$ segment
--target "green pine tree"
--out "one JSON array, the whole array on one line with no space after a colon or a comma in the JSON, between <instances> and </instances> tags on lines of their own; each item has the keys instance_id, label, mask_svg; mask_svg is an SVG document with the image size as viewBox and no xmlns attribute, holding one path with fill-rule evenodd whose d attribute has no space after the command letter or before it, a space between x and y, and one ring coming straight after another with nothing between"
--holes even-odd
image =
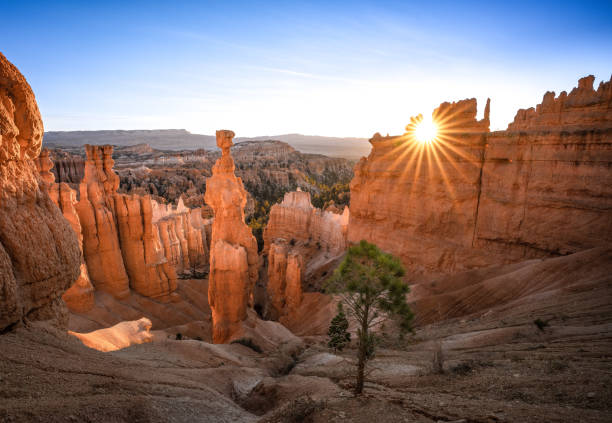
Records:
<instances>
[{"instance_id":1,"label":"green pine tree","mask_svg":"<svg viewBox=\"0 0 612 423\"><path fill-rule=\"evenodd\" d=\"M410 330L413 314L406 301L406 295L409 291L409 286L402 281L405 271L399 259L387 253L382 252L377 246L363 240L358 244L350 247L343 261L335 271L327 286L328 292L339 295L343 304L347 307L349 313L358 323L357 338L358 361L355 392L360 395L363 391L365 368L366 362L374 357L377 340L372 330L375 326L381 325L388 319L393 319L397 321L402 332Z\"/></svg>"},{"instance_id":2,"label":"green pine tree","mask_svg":"<svg viewBox=\"0 0 612 423\"><path fill-rule=\"evenodd\" d=\"M338 313L332 320L329 327L328 334L329 338L328 347L333 348L335 353L337 351L342 351L345 346L350 342L350 333L347 331L349 323L345 315L341 301L338 305Z\"/></svg>"}]
</instances>

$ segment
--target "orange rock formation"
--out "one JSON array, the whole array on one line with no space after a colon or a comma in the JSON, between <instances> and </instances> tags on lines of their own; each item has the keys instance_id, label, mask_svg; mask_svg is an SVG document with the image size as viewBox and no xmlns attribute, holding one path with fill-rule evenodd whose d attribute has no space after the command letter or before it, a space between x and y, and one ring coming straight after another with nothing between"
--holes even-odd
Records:
<instances>
[{"instance_id":1,"label":"orange rock formation","mask_svg":"<svg viewBox=\"0 0 612 423\"><path fill-rule=\"evenodd\" d=\"M138 320L121 322L111 327L97 330L89 333L79 333L72 331L68 331L69 334L78 338L82 343L90 348L105 352L118 350L132 345L152 342L154 336L150 332L152 325L150 320L144 317Z\"/></svg>"},{"instance_id":2,"label":"orange rock formation","mask_svg":"<svg viewBox=\"0 0 612 423\"><path fill-rule=\"evenodd\" d=\"M267 317L286 323L288 320L282 318L296 311L302 302L303 292L302 285L307 275L312 276L320 268L327 267L346 249L349 212L348 207L341 213L316 208L311 205L309 192L298 191L286 193L282 203L274 205L271 209L269 221L264 232L265 245L264 250L267 254L268 260L266 293L268 301L265 308Z\"/></svg>"},{"instance_id":3,"label":"orange rock formation","mask_svg":"<svg viewBox=\"0 0 612 423\"><path fill-rule=\"evenodd\" d=\"M264 238L266 250L276 239L309 241L320 244L322 248L335 253L346 250L349 211L347 207L342 214L335 213L315 208L310 202L310 193L298 190L286 193L282 203L271 206L269 222L264 231Z\"/></svg>"},{"instance_id":4,"label":"orange rock formation","mask_svg":"<svg viewBox=\"0 0 612 423\"><path fill-rule=\"evenodd\" d=\"M272 311L269 316L276 319L289 312L295 310L300 306L302 299L302 281L305 270L304 259L300 253L292 250L286 243L278 243L271 244L268 253L268 274L267 291Z\"/></svg>"},{"instance_id":5,"label":"orange rock formation","mask_svg":"<svg viewBox=\"0 0 612 423\"><path fill-rule=\"evenodd\" d=\"M180 201L177 207L162 205L147 196L117 194L118 178L113 169L112 146L87 146L87 159L85 163L85 176L80 185L81 198L77 205L84 237L84 253L92 281L96 288L110 293L119 298L126 296L131 289L142 295L166 300L177 287L178 274L189 273L199 266L205 265L208 258L205 227L207 223L202 218L200 209L189 210Z\"/></svg>"},{"instance_id":6,"label":"orange rock formation","mask_svg":"<svg viewBox=\"0 0 612 423\"><path fill-rule=\"evenodd\" d=\"M546 257L572 253L612 241L612 221L610 217L612 185L609 169L612 160L609 149L612 132L612 81L600 84L597 91L593 90L593 76L579 80L579 87L556 98L553 93L547 93L537 109L521 110L506 131L488 132L488 103L483 121L476 121L476 103L474 99L451 104L445 102L434 113L442 128L439 140L427 147L417 144L408 133L399 137L382 137L376 134L370 141L373 146L371 154L356 165L351 190L349 241L369 240L401 258L411 274L430 276L535 257Z\"/></svg>"},{"instance_id":7,"label":"orange rock formation","mask_svg":"<svg viewBox=\"0 0 612 423\"><path fill-rule=\"evenodd\" d=\"M36 161L38 169L52 200L58 205L78 236L85 260L82 264L79 278L63 297L70 309L76 312L87 312L94 304L93 288L88 269L93 269L91 278L96 288L110 293L118 298L124 298L131 290L148 297L167 300L177 286L178 274L189 274L208 263L208 248L206 242L206 227L210 223L202 218L201 209L187 209L180 200L177 207L159 204L148 196L116 194L118 179L113 169L112 146L87 146L87 159L85 163L85 176L79 186L81 198L76 202L76 192L65 183L55 183L48 151L44 150Z\"/></svg>"},{"instance_id":8,"label":"orange rock formation","mask_svg":"<svg viewBox=\"0 0 612 423\"><path fill-rule=\"evenodd\" d=\"M60 209L64 217L70 224L79 239L79 245L82 254L83 245L82 243L83 239L79 217L74 206L77 202L76 197L76 192L65 183L55 183L55 175L50 171L53 166L53 162L49 159L49 151L43 148L35 163L45 187L51 199ZM83 255L81 254L81 259L80 274L77 280L63 295L62 297L71 311L80 312L84 312L91 309L94 304L94 289L91 283Z\"/></svg>"},{"instance_id":9,"label":"orange rock formation","mask_svg":"<svg viewBox=\"0 0 612 423\"><path fill-rule=\"evenodd\" d=\"M246 204L246 194L241 179L236 177L234 173L235 166L230 152L234 132L226 130L216 131L217 145L222 149L222 155L213 166L213 176L207 180L205 201L214 211L210 257L209 292L209 303L212 310L213 330L213 342L218 343L226 342L240 327L241 322L247 318L247 306L252 303L253 288L258 276L259 259L256 240L244 220L244 208Z\"/></svg>"},{"instance_id":10,"label":"orange rock formation","mask_svg":"<svg viewBox=\"0 0 612 423\"><path fill-rule=\"evenodd\" d=\"M53 203L45 189L49 181L38 174L34 161L40 155L43 132L43 124L33 93L24 76L0 53L0 331L26 318L33 320L56 318L61 322L65 321L66 310L61 298L62 294L79 276L80 254L78 240L68 221L63 218L61 212Z\"/></svg>"}]
</instances>

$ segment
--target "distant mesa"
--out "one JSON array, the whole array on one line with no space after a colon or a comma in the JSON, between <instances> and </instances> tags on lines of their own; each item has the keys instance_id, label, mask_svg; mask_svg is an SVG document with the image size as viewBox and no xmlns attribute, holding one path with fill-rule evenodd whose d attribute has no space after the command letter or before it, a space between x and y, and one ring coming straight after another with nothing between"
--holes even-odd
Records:
<instances>
[{"instance_id":1,"label":"distant mesa","mask_svg":"<svg viewBox=\"0 0 612 423\"><path fill-rule=\"evenodd\" d=\"M109 130L87 131L53 131L45 132L44 137L45 145L50 148L59 146L66 147L78 147L86 144L97 145L107 144L121 147L128 146L137 146L141 144L148 144L152 149L169 150L193 150L198 149L217 150L216 139L214 135L207 135L193 134L184 129L161 129L159 130ZM268 141L273 140L286 142L302 153L315 154L321 154L333 157L340 157L355 160L368 155L371 147L366 138L336 137L315 136L296 134L285 134L283 135L250 137L241 137L234 140L237 144L249 141Z\"/></svg>"}]
</instances>

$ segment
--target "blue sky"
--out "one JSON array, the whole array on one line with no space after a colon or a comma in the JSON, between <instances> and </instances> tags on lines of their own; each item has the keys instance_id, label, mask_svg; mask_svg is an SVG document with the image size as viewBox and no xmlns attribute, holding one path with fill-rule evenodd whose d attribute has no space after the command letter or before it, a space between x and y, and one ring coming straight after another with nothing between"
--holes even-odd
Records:
<instances>
[{"instance_id":1,"label":"blue sky","mask_svg":"<svg viewBox=\"0 0 612 423\"><path fill-rule=\"evenodd\" d=\"M518 109L537 105L546 91L570 90L581 76L595 74L597 84L612 74L612 2L444 2L388 2L384 1L322 2L204 2L172 1L38 2L1 0L0 51L22 71L34 89L47 130L185 128L195 133L212 134L216 128L234 129L238 136L270 135L293 132L335 136L370 136L375 132L400 134L412 114L427 113L441 102L477 97L480 115L487 97L492 98L491 117L493 129L505 129Z\"/></svg>"}]
</instances>

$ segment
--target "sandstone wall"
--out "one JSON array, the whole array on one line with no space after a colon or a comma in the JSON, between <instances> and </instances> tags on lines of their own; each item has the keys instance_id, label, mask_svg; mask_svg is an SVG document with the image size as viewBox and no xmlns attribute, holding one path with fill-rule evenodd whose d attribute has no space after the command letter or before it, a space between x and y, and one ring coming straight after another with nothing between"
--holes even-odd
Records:
<instances>
[{"instance_id":1,"label":"sandstone wall","mask_svg":"<svg viewBox=\"0 0 612 423\"><path fill-rule=\"evenodd\" d=\"M79 186L79 199L76 208L82 228L83 240L83 250L90 277L96 289L105 291L118 298L123 298L129 295L129 279L125 267L121 250L116 220L115 220L113 195L118 187L118 177L113 171L112 146L94 146L86 145L87 160L85 164L85 175Z\"/></svg>"},{"instance_id":2,"label":"sandstone wall","mask_svg":"<svg viewBox=\"0 0 612 423\"><path fill-rule=\"evenodd\" d=\"M536 109L520 110L506 131L493 132L489 136L482 176L482 187L473 247L501 253L515 261L524 257L564 255L612 242L612 81L600 84L597 90L593 89L593 76L580 79L578 86L567 95L564 91L556 98L553 92L546 93L541 104Z\"/></svg>"},{"instance_id":3,"label":"sandstone wall","mask_svg":"<svg viewBox=\"0 0 612 423\"><path fill-rule=\"evenodd\" d=\"M298 190L286 193L282 203L272 206L268 223L264 231L264 239L266 252L275 240L283 239L289 242L293 239L294 241L309 241L314 244L319 243L321 247L333 253L337 253L345 250L348 227L348 208L341 214L315 208L310 201L310 193Z\"/></svg>"},{"instance_id":4,"label":"sandstone wall","mask_svg":"<svg viewBox=\"0 0 612 423\"><path fill-rule=\"evenodd\" d=\"M602 83L596 92L592 87L593 77L579 80L579 87L556 98L553 93L546 93L542 104L535 109L521 110L506 131L488 132L488 103L483 121L476 120L476 103L474 99L441 106L432 113L441 126L440 140L428 146L415 142L411 130L418 119L413 119L402 137L383 137L377 134L370 140L373 147L371 154L356 165L351 191L349 242L365 239L400 257L413 277L437 275L494 264L511 262L531 257L544 257L571 253L612 241L612 178L610 168L612 161L612 99L611 82Z\"/></svg>"},{"instance_id":5,"label":"sandstone wall","mask_svg":"<svg viewBox=\"0 0 612 423\"><path fill-rule=\"evenodd\" d=\"M341 256L346 249L349 215L348 207L341 213L316 208L311 205L309 192L298 191L286 193L282 203L274 205L271 209L268 223L264 231L264 252L267 256L267 280L265 288L265 299L263 309L267 318L284 321L297 311L302 301L304 286L313 280L323 278L333 265L334 260Z\"/></svg>"},{"instance_id":6,"label":"sandstone wall","mask_svg":"<svg viewBox=\"0 0 612 423\"><path fill-rule=\"evenodd\" d=\"M36 320L54 318L63 323L67 314L60 296L79 276L80 254L78 240L69 223L51 200L45 189L47 182L42 179L37 170L34 161L41 151L43 125L33 92L22 74L0 52L0 332L23 319Z\"/></svg>"}]
</instances>

